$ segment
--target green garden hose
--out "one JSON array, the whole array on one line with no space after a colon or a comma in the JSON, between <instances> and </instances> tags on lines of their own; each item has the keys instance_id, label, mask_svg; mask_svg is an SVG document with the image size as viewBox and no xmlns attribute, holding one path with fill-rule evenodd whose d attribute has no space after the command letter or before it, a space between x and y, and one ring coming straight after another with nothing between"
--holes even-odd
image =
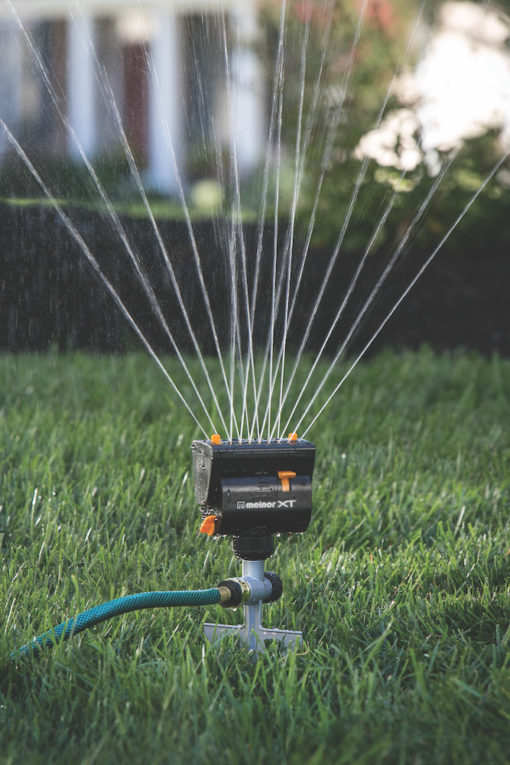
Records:
<instances>
[{"instance_id":1,"label":"green garden hose","mask_svg":"<svg viewBox=\"0 0 510 765\"><path fill-rule=\"evenodd\" d=\"M62 623L39 636L12 654L11 659L15 660L46 647L50 647L84 630L115 616L142 609L183 606L202 606L220 603L222 595L217 587L205 590L185 591L159 591L130 595L115 599L87 610L77 616Z\"/></svg>"}]
</instances>

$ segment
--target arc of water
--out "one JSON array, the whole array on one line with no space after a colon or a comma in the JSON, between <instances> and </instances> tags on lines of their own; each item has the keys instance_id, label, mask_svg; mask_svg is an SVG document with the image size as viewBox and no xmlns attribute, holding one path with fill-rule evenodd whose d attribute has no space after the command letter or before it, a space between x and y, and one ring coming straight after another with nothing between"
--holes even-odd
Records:
<instances>
[{"instance_id":1,"label":"arc of water","mask_svg":"<svg viewBox=\"0 0 510 765\"><path fill-rule=\"evenodd\" d=\"M279 127L279 143L281 136L281 92L283 80L285 27L285 22L287 10L287 0L282 0L280 12L279 33L273 80L273 89L271 101L271 108L264 167L260 212L257 227L257 244L255 258L254 282L250 310L250 320L253 328L255 320L255 316L263 241L264 225L267 207L267 198L269 182L269 174L271 154L273 147L273 140L276 121ZM259 405L262 383L256 389L254 408L254 413L249 431L249 440L253 438L254 430L259 420ZM270 334L274 333L274 306L273 302L274 292L272 278L272 285L270 325ZM277 170L277 185L279 186L279 155ZM276 264L276 247L275 245L273 261L274 267ZM260 443L263 430L259 429L258 438ZM260 377L263 381L265 365ZM276 203L276 195L280 192L275 189L275 205ZM264 366L268 358L264 357Z\"/></svg>"},{"instance_id":2,"label":"arc of water","mask_svg":"<svg viewBox=\"0 0 510 765\"><path fill-rule=\"evenodd\" d=\"M99 264L93 254L77 229L58 202L53 196L28 156L1 117L0 125L11 144L59 216L66 229L101 280L109 293L163 374L202 433L207 437L207 433L184 396L150 344L109 280L102 271Z\"/></svg>"},{"instance_id":3,"label":"arc of water","mask_svg":"<svg viewBox=\"0 0 510 765\"><path fill-rule=\"evenodd\" d=\"M230 376L231 404L230 417L229 440L232 441L234 429L234 421L235 411L234 407L235 395L235 371L236 349L236 327L237 305L237 292L235 270L235 263L230 265L231 284L230 307ZM233 256L233 243L229 244L228 254L230 260ZM240 441L241 435L239 429L237 429L237 436Z\"/></svg>"},{"instance_id":4,"label":"arc of water","mask_svg":"<svg viewBox=\"0 0 510 765\"><path fill-rule=\"evenodd\" d=\"M256 405L258 409L265 378L269 356L268 384L269 396L261 428L262 433L268 423L268 438L270 438L271 429L272 394L276 385L281 357L281 345L278 356L276 369L273 374L275 314L277 313L281 299L285 270L291 238L290 234L293 228L289 227L283 249L282 256L282 264L277 289L273 284L272 297L272 319L265 347L262 367L257 390ZM318 111L320 84L323 75L328 49L331 26L330 22L333 9L333 5L329 0L325 0L324 4L326 21L324 34L321 46L321 56L311 105L308 116L300 153L299 170L297 174L297 192L293 193L296 201L296 207L303 179L307 153L311 140ZM274 259L276 258L277 248L277 226L276 224L274 242ZM281 98L283 98L283 79L281 89ZM280 115L280 136L281 132L281 113ZM279 163L277 180L279 181Z\"/></svg>"},{"instance_id":5,"label":"arc of water","mask_svg":"<svg viewBox=\"0 0 510 765\"><path fill-rule=\"evenodd\" d=\"M234 189L234 198L232 204L232 228L236 232L240 247L241 272L248 339L247 358L242 394L241 435L243 431L244 424L247 419L247 390L249 382L251 368L251 377L255 394L256 392L256 385L253 342L253 327L250 315L250 301L247 271L247 256L242 221L242 214L239 170L236 141L232 129L231 134L231 144L230 148ZM234 126L234 111L231 82L231 71L228 48L225 15L221 14L224 62L226 75L226 84L231 126Z\"/></svg>"},{"instance_id":6,"label":"arc of water","mask_svg":"<svg viewBox=\"0 0 510 765\"><path fill-rule=\"evenodd\" d=\"M390 200L382 214L359 263L340 306L323 341L304 382L298 396L288 417L283 433L290 422L300 402L318 364L330 338L342 315L355 288L362 270L371 251L379 235L382 230L397 197L397 192L393 192ZM302 349L300 349L301 353L298 353L293 369L288 381L281 406L285 404L291 388L302 354ZM404 172L401 177L406 174Z\"/></svg>"},{"instance_id":7,"label":"arc of water","mask_svg":"<svg viewBox=\"0 0 510 765\"><path fill-rule=\"evenodd\" d=\"M505 162L510 156L510 151L507 151L493 167L486 178L474 193L459 215L406 288L405 289L354 361L316 414L303 431L302 437L305 437L340 388L398 308L436 256L443 246L481 194ZM298 429L313 405L325 382L338 360L340 354L336 354L321 384L312 398L296 426Z\"/></svg>"},{"instance_id":8,"label":"arc of water","mask_svg":"<svg viewBox=\"0 0 510 765\"><path fill-rule=\"evenodd\" d=\"M270 163L274 130L278 107L279 86L283 77L285 25L287 6L287 0L282 0L280 14L277 53L275 61L271 102L271 108L266 146L261 197L260 211L257 226L257 245L255 257L254 283L250 311L251 321L253 326L255 313L263 239L264 224L267 207L267 196L268 192Z\"/></svg>"},{"instance_id":9,"label":"arc of water","mask_svg":"<svg viewBox=\"0 0 510 765\"><path fill-rule=\"evenodd\" d=\"M310 318L299 346L294 363L280 407L284 404L297 370L312 329L313 324L332 272L341 250L350 221L370 162L369 158L365 158L360 167L349 203L347 212L327 269L322 280L315 302L310 314ZM425 2L422 2L414 22L403 57L388 85L387 89L374 124L374 130L380 126L396 80L406 63L425 7ZM299 272L296 280L292 303L289 311L288 322L290 326L295 307L312 236L315 218L315 214L313 212L303 249ZM314 203L318 201L316 196Z\"/></svg>"},{"instance_id":10,"label":"arc of water","mask_svg":"<svg viewBox=\"0 0 510 765\"><path fill-rule=\"evenodd\" d=\"M211 302L202 271L201 260L192 224L191 217L185 194L181 176L178 165L173 142L168 122L163 108L161 88L157 71L153 63L149 61L149 66L155 83L158 100L158 106L164 127L166 142L169 149L177 184L178 192L184 215L192 250L194 262L207 315L211 329L216 352L220 365L221 374L227 393L232 412L233 402L220 345L218 334L211 306ZM235 411L233 417L236 428L237 426Z\"/></svg>"},{"instance_id":11,"label":"arc of water","mask_svg":"<svg viewBox=\"0 0 510 765\"><path fill-rule=\"evenodd\" d=\"M231 316L230 327L230 342L231 346L230 365L230 379L232 395L232 410L231 419L234 413L236 370L239 356L240 359L242 355L242 347L238 317L237 265L236 248L236 241L235 230L232 228L228 252L230 264L231 286L231 303L230 312ZM239 442L242 437L242 432L240 428L236 428ZM230 434L230 440L232 440L233 431L231 427ZM244 380L240 380L242 389L244 386Z\"/></svg>"},{"instance_id":12,"label":"arc of water","mask_svg":"<svg viewBox=\"0 0 510 765\"><path fill-rule=\"evenodd\" d=\"M325 21L323 38L321 44L321 56L314 88L313 96L307 119L301 151L298 186L301 189L306 159L307 150L310 144L318 112L320 86L325 66L326 58L329 46L329 39L331 27L331 17L333 6L331 0L324 0L323 7L323 13ZM255 402L256 414L258 416L260 402L265 382L269 356L271 356L271 360L268 383L268 390L271 390L273 338L274 332L274 323L271 323L266 342ZM259 225L257 252L258 260L260 260L262 248L263 219L265 218L265 198L267 191L267 186L263 193L263 199L261 219ZM282 53L281 64L276 67L274 82L275 82L274 97L277 92L276 85L281 87L280 80L283 74L277 79L277 72L281 70L283 65L283 40L281 40ZM271 430L270 415L271 403L268 410L267 406L260 431L264 432L266 421L268 421L268 429ZM258 282L258 271L255 284L254 300L252 304L252 322L255 309L255 305ZM272 308L271 313L274 319L275 292L273 288L271 304ZM271 147L271 134L268 140L268 151ZM284 247L284 260L287 246L287 240ZM252 433L253 433L255 417L252 423ZM272 392L269 398L269 404L272 398Z\"/></svg>"},{"instance_id":13,"label":"arc of water","mask_svg":"<svg viewBox=\"0 0 510 765\"><path fill-rule=\"evenodd\" d=\"M92 53L96 69L97 80L106 105L111 109L121 140L122 147L141 198L150 220L152 228L175 292L179 306L205 378L212 396L213 401L225 432L227 431L227 426L213 385L185 305L180 287L166 247L145 190L140 173L127 138L117 102L108 76L104 68L100 66L95 49L89 36L87 43ZM211 420L211 426L216 430Z\"/></svg>"},{"instance_id":14,"label":"arc of water","mask_svg":"<svg viewBox=\"0 0 510 765\"><path fill-rule=\"evenodd\" d=\"M271 298L270 325L268 341L269 345L269 355L268 402L266 414L262 423L261 433L263 433L265 424L266 416L270 417L273 392L275 380L273 373L274 342L276 315L276 281L278 254L278 231L279 209L280 180L281 158L281 135L283 112L283 102L284 96L283 92L284 70L282 65L281 76L281 83L279 91L279 96L277 130L276 155L275 201L274 206L273 241L273 253L271 275Z\"/></svg>"},{"instance_id":15,"label":"arc of water","mask_svg":"<svg viewBox=\"0 0 510 765\"><path fill-rule=\"evenodd\" d=\"M195 333L191 324L190 318L183 299L181 290L155 218L144 187L133 155L128 143L118 110L117 105L114 101L115 118L121 133L122 144L132 173L136 182L144 205L147 211L158 245L171 280L172 285L196 354L203 372L224 430L227 431L227 425L208 370Z\"/></svg>"},{"instance_id":16,"label":"arc of water","mask_svg":"<svg viewBox=\"0 0 510 765\"><path fill-rule=\"evenodd\" d=\"M219 187L223 192L227 187L224 152L220 138L220 133L217 128L217 121L212 114L211 119L210 126L213 138L212 142L214 146L216 176ZM220 225L219 216L215 216L215 229L218 240L223 240L223 250L227 255L229 251L229 246L228 241L229 235L224 225ZM220 6L220 0L216 0L216 5L215 16L218 27L218 34L221 35L222 17L223 10ZM195 58L195 65L198 71L200 66ZM209 26L207 28L209 34ZM224 200L222 199L222 205Z\"/></svg>"},{"instance_id":17,"label":"arc of water","mask_svg":"<svg viewBox=\"0 0 510 765\"><path fill-rule=\"evenodd\" d=\"M11 1L7 0L15 17L19 27L41 74L45 87L57 113L66 130L71 137L89 174L100 197L103 201L114 224L115 229L122 242L139 278L153 310L156 314L182 366L213 429L216 429L211 417L183 356L167 323L155 294L137 254L128 239L122 224L91 163L73 127L61 108L57 94L39 53Z\"/></svg>"},{"instance_id":18,"label":"arc of water","mask_svg":"<svg viewBox=\"0 0 510 765\"><path fill-rule=\"evenodd\" d=\"M304 99L306 63L306 54L309 36L309 23L307 19L301 50L301 81L294 163L294 182L289 227L287 232L286 239L280 272L278 295L275 299L276 281L276 269L278 242L275 210L275 232L274 245L270 341L271 369L274 349L275 316L283 284L286 283L286 293L285 310L288 311L288 297L290 289L290 282L295 219L302 175L302 155L303 149L301 140ZM264 380L265 364L265 359L260 380L255 392L254 417L258 417L258 405ZM269 392L269 400L271 401L277 378L276 375L271 381ZM284 331L280 353L280 357L284 356L286 343L286 336ZM283 88L280 93L279 109L283 107ZM280 110L279 117L279 142L281 139L281 120L282 116ZM260 441L265 423L265 417L262 427L259 431L258 439ZM283 383L283 371L280 386L280 397ZM279 185L279 164L277 179ZM277 192L279 198L279 187Z\"/></svg>"},{"instance_id":19,"label":"arc of water","mask_svg":"<svg viewBox=\"0 0 510 765\"><path fill-rule=\"evenodd\" d=\"M324 277L315 303L311 315L311 320L308 324L298 350L284 399L288 394L290 384L293 380L312 328L313 322L335 263L340 252L349 222L351 218L361 185L364 179L370 160L365 158L361 166L343 225L327 270ZM426 6L426 0L423 0L419 7L408 39L403 57L396 69L389 84L372 130L377 130L380 126L395 83L406 64ZM309 248L312 230L310 226L304 249L301 267L296 283L293 300L289 314L289 323L293 315L306 258ZM485 11L488 5L488 0L485 0ZM326 342L330 335L330 330Z\"/></svg>"},{"instance_id":20,"label":"arc of water","mask_svg":"<svg viewBox=\"0 0 510 765\"><path fill-rule=\"evenodd\" d=\"M355 31L343 80L341 95L334 110L332 118L328 126L321 162L320 172L307 233L307 240L311 238L314 227L319 202L323 184L333 150L335 137L343 110L353 69L356 51L361 35L363 20L368 0L363 0L361 6ZM283 271L279 281L276 298L277 307L279 304L283 286ZM274 388L279 369L281 353L278 359L277 367L274 373L275 379L270 385ZM273 437L275 429L273 424L272 431L268 433L268 439Z\"/></svg>"},{"instance_id":21,"label":"arc of water","mask_svg":"<svg viewBox=\"0 0 510 765\"><path fill-rule=\"evenodd\" d=\"M426 0L423 0L419 8L407 42L405 52L390 81L372 129L376 130L380 127L395 84L398 77L406 66L419 25L425 8ZM351 219L361 186L366 175L370 160L365 157L358 173L346 216L339 235L328 270L324 277L323 285L328 281L332 269L341 249L349 223ZM295 306L310 245L313 228L309 227L302 256L299 273L296 282L290 313L289 322L292 317ZM322 299L322 288L317 299L316 306ZM308 333L312 326L308 325Z\"/></svg>"},{"instance_id":22,"label":"arc of water","mask_svg":"<svg viewBox=\"0 0 510 765\"><path fill-rule=\"evenodd\" d=\"M310 312L309 320L299 346L290 376L287 382L286 390L279 402L279 410L280 414L284 404L297 370L312 329L316 316L338 256L349 225L369 161L364 160L355 183L354 190L350 200L348 210L343 223L342 228L321 284L314 304ZM306 258L301 259L301 267L296 288L293 299L287 318L288 328L293 316ZM304 253L308 252L310 241L307 237ZM281 362L280 354L277 360L277 367Z\"/></svg>"},{"instance_id":23,"label":"arc of water","mask_svg":"<svg viewBox=\"0 0 510 765\"><path fill-rule=\"evenodd\" d=\"M164 125L166 142L169 149L178 190L179 197L184 214L189 237L192 248L194 262L199 281L200 287L212 333L215 349L220 365L221 373L229 401L230 410L229 437L232 438L234 428L240 437L240 430L235 411L234 390L235 381L230 373L230 381L228 380L216 326L212 311L210 299L203 275L200 256L194 232L189 209L185 194L181 175L178 165L172 136L162 104L163 100L161 87L157 71L149 57L147 51L145 51L146 64L152 75L157 95L159 112ZM218 168L222 171L223 165L221 154L218 147L217 155L221 160L218 164ZM218 7L218 17L223 17ZM236 346L234 341L234 356ZM233 358L231 347L231 359Z\"/></svg>"},{"instance_id":24,"label":"arc of water","mask_svg":"<svg viewBox=\"0 0 510 765\"><path fill-rule=\"evenodd\" d=\"M281 356L279 394L279 406L275 426L279 431L281 424L281 412L285 373L285 363L287 340L289 303L294 243L294 235L296 214L300 185L300 178L301 140L306 74L307 54L310 26L309 18L306 19L301 52L300 71L301 83L299 103L294 165L294 186L291 207L288 240L288 253L286 265L287 272L286 277L283 324L284 323L281 347Z\"/></svg>"},{"instance_id":25,"label":"arc of water","mask_svg":"<svg viewBox=\"0 0 510 765\"><path fill-rule=\"evenodd\" d=\"M362 307L356 319L353 323L337 354L336 358L340 358L347 347L349 342L355 333L367 312L405 247L412 233L422 218L436 192L458 153L459 149L456 149L451 155L434 181L425 198L420 205L400 242ZM291 415L292 417L302 396L311 379L310 374L300 392L298 401L295 404ZM318 356L322 355L325 345L324 343L319 352ZM336 325L339 315L334 319L334 326ZM325 379L320 383L319 388L322 388ZM332 329L328 334L328 340L331 334Z\"/></svg>"}]
</instances>

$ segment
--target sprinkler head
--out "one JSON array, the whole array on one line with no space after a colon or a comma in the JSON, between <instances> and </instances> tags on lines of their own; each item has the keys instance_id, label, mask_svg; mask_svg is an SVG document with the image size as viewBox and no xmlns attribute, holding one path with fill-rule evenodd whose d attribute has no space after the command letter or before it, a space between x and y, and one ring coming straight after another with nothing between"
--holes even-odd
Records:
<instances>
[{"instance_id":1,"label":"sprinkler head","mask_svg":"<svg viewBox=\"0 0 510 765\"><path fill-rule=\"evenodd\" d=\"M312 489L311 485L316 449L311 442L297 439L296 434L290 434L289 439L278 441L224 441L216 434L209 440L197 440L192 443L193 471L196 498L201 507L203 521L201 531L209 535L232 536L234 553L241 559L254 561L267 559L274 551L273 534L303 533L309 525L312 507Z\"/></svg>"}]
</instances>

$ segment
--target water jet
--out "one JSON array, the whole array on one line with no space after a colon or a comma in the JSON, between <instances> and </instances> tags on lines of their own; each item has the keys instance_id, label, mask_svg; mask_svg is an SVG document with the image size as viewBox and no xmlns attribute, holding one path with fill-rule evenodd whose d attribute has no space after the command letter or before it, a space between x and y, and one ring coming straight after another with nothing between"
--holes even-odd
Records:
<instances>
[{"instance_id":1,"label":"water jet","mask_svg":"<svg viewBox=\"0 0 510 765\"><path fill-rule=\"evenodd\" d=\"M327 70L326 46L318 62L309 114L306 109L305 78L310 62L310 26L307 20L300 46L296 131L287 233L277 232L284 204L280 197L280 173L283 169L282 111L287 102L289 45L286 28L287 2L282 2L267 141L254 262L250 264L245 240L238 149L233 134L228 142L229 168L224 167L218 144L217 180L225 184L231 203L230 217L226 213L223 240L227 295L223 301L213 292L214 282L200 254L184 183L180 176L171 127L161 103L161 125L190 243L190 267L184 278L197 283L196 298L187 303L173 258L152 209L110 81L87 34L81 43L113 124L151 225L168 285L168 296L149 280L145 264L100 179L77 130L66 112L43 56L16 11L13 1L7 0L28 56L41 81L41 89L86 169L112 229L143 290L154 319L160 323L170 347L185 372L191 391L179 386L149 340L146 331L98 259L92 244L37 165L17 128L0 114L0 133L53 208L60 223L156 364L205 439L192 443L195 495L202 512L202 532L211 537L231 537L235 554L242 562L242 576L224 580L215 588L205 591L149 593L117 599L66 622L21 649L21 653L64 639L111 616L146 607L219 603L227 607L244 606L245 626L205 625L206 636L211 640L234 632L255 652L271 637L287 644L299 643L302 633L262 628L261 605L279 598L283 587L278 575L264 570L265 562L274 552L274 535L302 533L310 524L315 447L304 437L491 180L496 177L508 157L508 151L495 162L427 257L414 266L414 273L385 310L344 375L337 367L362 322L372 309L388 277L401 264L415 231L458 155L452 151L394 246L382 258L373 286L364 292L360 279L400 191L392 193L357 266L337 284L335 278L357 202L368 180L369 158L361 162L331 256L321 272L308 256L324 186L332 165L364 23L368 0L363 0L345 60L341 91L330 112L324 111L319 91ZM306 346L317 329L319 312L333 283L335 292L332 318L317 343L318 354L298 392L293 384ZM218 16L229 127L236 122L232 99L236 84L225 14ZM309 163L317 166L303 248L297 246L296 217ZM312 281L311 299L303 309L305 320L294 363L289 371L293 334L309 275L312 270L320 271ZM269 206L268 195L270 169L275 174L273 240L267 264L263 237ZM205 324L219 363L218 385L210 369L197 324ZM164 98L155 63L146 50L144 59L156 106ZM392 84L407 60L413 32L401 63L387 89L374 125L381 124L392 92ZM192 347L201 368L196 380L180 345L182 338ZM180 309L180 335L161 306L173 300ZM341 319L346 325L345 339L337 344L336 331ZM332 360L324 374L317 365L327 352ZM298 430L302 438L282 436L289 429ZM221 333L217 314L224 312L225 331ZM333 11L333 4L324 2L325 20ZM206 435L219 426L226 437ZM257 347L263 352L262 364L258 365ZM353 305L352 321L346 308Z\"/></svg>"}]
</instances>

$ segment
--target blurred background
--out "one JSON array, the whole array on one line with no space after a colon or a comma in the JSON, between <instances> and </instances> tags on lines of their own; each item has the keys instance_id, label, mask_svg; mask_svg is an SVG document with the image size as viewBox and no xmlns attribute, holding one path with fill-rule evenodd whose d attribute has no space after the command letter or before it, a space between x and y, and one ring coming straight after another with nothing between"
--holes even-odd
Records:
<instances>
[{"instance_id":1,"label":"blurred background","mask_svg":"<svg viewBox=\"0 0 510 765\"><path fill-rule=\"evenodd\" d=\"M0 7L0 117L36 165L53 195L67 204L102 207L82 158L85 153L119 211L131 215L139 213L139 194L121 142L120 120L155 209L163 217L182 221L184 197L193 216L217 220L230 213L239 176L242 219L248 223L262 213L268 221L295 219L295 237L303 242L309 236L318 258L333 249L353 198L353 188L358 184L355 209L342 242L342 251L358 260L390 195L398 192L373 247L381 256L395 248L441 170L454 157L411 241L414 273L442 237L447 236L436 301L445 308L457 292L475 301L471 306L455 307L427 335L432 303L419 309L428 316L410 343L440 342L447 325L457 324L463 337L442 344L468 344L485 318L492 325L474 345L487 352L510 352L510 335L501 317L507 303L510 167L504 163L450 240L447 231L501 156L510 149L510 3L426 0L291 0L283 5L279 0L79 0L2 0ZM5 132L0 130L0 196L6 201L25 204L42 194ZM296 145L307 127L307 147L299 157L299 192L296 196ZM462 330L470 311L478 315L472 329ZM11 330L9 348L22 342ZM403 285L413 271L399 275ZM462 281L470 273L476 284ZM49 79L55 97L47 95Z\"/></svg>"},{"instance_id":2,"label":"blurred background","mask_svg":"<svg viewBox=\"0 0 510 765\"><path fill-rule=\"evenodd\" d=\"M119 130L102 100L96 67L106 74L131 146L152 189L168 195L177 194L176 168L169 154L168 132L176 155L178 169L185 181L217 180L217 153L236 145L239 168L244 179L254 175L264 162L271 102L281 3L277 0L137 0L13 0L1 0L0 9L1 116L24 145L49 160L80 161L77 145L49 100L43 78L28 47L25 32L30 36L83 150L89 157L114 162L121 154ZM339 98L355 30L363 10L363 26L341 127L337 132L338 152L333 161L369 156L389 172L377 176L382 182L393 169L407 169L416 183L416 171L438 173L440 153L490 134L502 150L510 146L510 27L504 3L401 0L291 0L286 4L285 33L285 76L288 86L283 127L284 145L290 152L296 119L291 120L291 104L298 105L302 30L307 26L306 99L312 101L322 60L320 116L326 119ZM378 131L370 131L390 80L397 73L390 106ZM0 155L4 169L11 158L7 138L0 135ZM400 66L412 32L412 40L402 72ZM491 140L479 145L482 155L490 150Z\"/></svg>"}]
</instances>

